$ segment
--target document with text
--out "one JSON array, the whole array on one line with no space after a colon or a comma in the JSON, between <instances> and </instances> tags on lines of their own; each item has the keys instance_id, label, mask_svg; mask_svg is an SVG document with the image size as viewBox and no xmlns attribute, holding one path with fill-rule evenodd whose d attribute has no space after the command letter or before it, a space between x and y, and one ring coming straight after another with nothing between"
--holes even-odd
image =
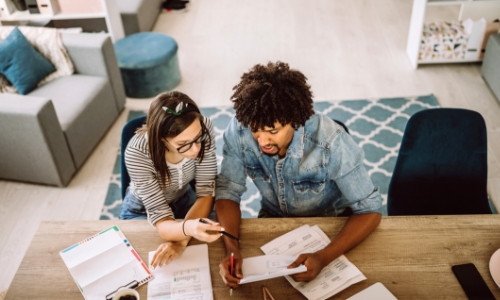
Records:
<instances>
[{"instance_id":1,"label":"document with text","mask_svg":"<svg viewBox=\"0 0 500 300\"><path fill-rule=\"evenodd\" d=\"M242 267L243 277L240 281L241 284L264 280L307 271L307 269L304 265L291 269L287 269L287 266L291 264L298 256L276 255L264 255L248 258L244 258L242 262Z\"/></svg>"},{"instance_id":2,"label":"document with text","mask_svg":"<svg viewBox=\"0 0 500 300\"><path fill-rule=\"evenodd\" d=\"M156 279L148 283L148 300L209 300L213 299L213 294L211 282L208 248L207 244L199 244L201 245L187 246L181 256L171 262L170 264L155 268L150 268ZM149 253L149 263L151 263L155 250Z\"/></svg>"},{"instance_id":3,"label":"document with text","mask_svg":"<svg viewBox=\"0 0 500 300\"><path fill-rule=\"evenodd\" d=\"M295 282L290 276L286 276L287 280L309 300L321 300L326 299L338 293L353 284L366 279L359 269L355 266L343 255L333 261L320 272L315 279L309 282ZM304 225L296 229L285 234L262 246L261 249L266 255L280 255L297 256L303 253L312 253L324 248L331 242L328 236L317 226Z\"/></svg>"}]
</instances>

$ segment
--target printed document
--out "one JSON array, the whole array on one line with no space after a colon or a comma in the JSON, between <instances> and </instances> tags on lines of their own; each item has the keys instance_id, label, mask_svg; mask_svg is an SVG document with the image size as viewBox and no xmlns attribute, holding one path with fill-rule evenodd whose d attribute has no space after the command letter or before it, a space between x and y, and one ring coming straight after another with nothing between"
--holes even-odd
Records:
<instances>
[{"instance_id":1,"label":"printed document","mask_svg":"<svg viewBox=\"0 0 500 300\"><path fill-rule=\"evenodd\" d=\"M309 300L321 300L326 299L338 293L353 284L366 279L359 269L355 266L343 255L333 261L320 272L315 279L309 282L295 282L290 276L286 276L287 280ZM324 248L331 242L327 236L317 225L312 227L308 225L304 225L282 236L277 238L261 247L262 251L268 255L272 254L279 255L297 256L303 253L312 253Z\"/></svg>"},{"instance_id":2,"label":"printed document","mask_svg":"<svg viewBox=\"0 0 500 300\"><path fill-rule=\"evenodd\" d=\"M243 277L240 281L240 284L248 283L263 280L299 273L307 271L307 269L304 265L291 269L287 269L287 266L291 264L298 256L276 255L264 255L248 258L244 258L242 262L242 267Z\"/></svg>"},{"instance_id":3,"label":"printed document","mask_svg":"<svg viewBox=\"0 0 500 300\"><path fill-rule=\"evenodd\" d=\"M170 264L155 268L150 268L156 279L148 283L148 300L158 300L162 299L175 300L209 300L213 299L213 294L211 282L208 248L207 244L187 246L182 255L171 262ZM155 250L149 253L149 263L151 263Z\"/></svg>"}]
</instances>

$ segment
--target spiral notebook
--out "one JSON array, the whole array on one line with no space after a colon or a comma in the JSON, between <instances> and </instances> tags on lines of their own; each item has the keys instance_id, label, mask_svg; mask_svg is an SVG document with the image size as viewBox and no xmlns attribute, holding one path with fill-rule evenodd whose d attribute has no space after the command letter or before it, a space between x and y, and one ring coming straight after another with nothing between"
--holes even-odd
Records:
<instances>
[{"instance_id":1,"label":"spiral notebook","mask_svg":"<svg viewBox=\"0 0 500 300\"><path fill-rule=\"evenodd\" d=\"M141 286L154 278L152 274L123 233L117 226L113 226L61 251L60 255L81 292L86 300L110 300L121 287L134 288Z\"/></svg>"}]
</instances>

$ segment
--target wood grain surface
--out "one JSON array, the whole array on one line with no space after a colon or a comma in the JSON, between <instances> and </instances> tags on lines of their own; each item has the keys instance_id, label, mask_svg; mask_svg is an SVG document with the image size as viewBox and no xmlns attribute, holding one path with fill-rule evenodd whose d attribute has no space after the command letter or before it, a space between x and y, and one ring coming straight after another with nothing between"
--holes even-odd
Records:
<instances>
[{"instance_id":1,"label":"wood grain surface","mask_svg":"<svg viewBox=\"0 0 500 300\"><path fill-rule=\"evenodd\" d=\"M473 262L496 297L500 299L500 290L495 284L489 272L488 266L490 257L500 246L500 216L496 215L477 216L383 217L381 224L371 236L357 247L346 254L349 260L355 264L368 279L352 286L330 299L345 299L376 282L381 282L399 299L467 299L451 270L452 265ZM59 251L104 229L114 225L119 226L142 258L146 263L148 252L156 249L162 241L154 228L145 221L52 221L42 222L26 254L7 294L5 299L84 299L59 255ZM260 246L283 234L304 224L317 225L332 239L345 223L345 218L289 218L287 219L243 219L240 232L242 253L245 257L263 255ZM306 299L301 294L290 286L284 277L276 279L241 285L240 289L235 290L231 299L262 299L261 288L264 284L277 299ZM219 275L219 263L226 254L221 240L208 245L214 299L229 299L228 291ZM147 300L147 285L138 289L142 299Z\"/></svg>"}]
</instances>

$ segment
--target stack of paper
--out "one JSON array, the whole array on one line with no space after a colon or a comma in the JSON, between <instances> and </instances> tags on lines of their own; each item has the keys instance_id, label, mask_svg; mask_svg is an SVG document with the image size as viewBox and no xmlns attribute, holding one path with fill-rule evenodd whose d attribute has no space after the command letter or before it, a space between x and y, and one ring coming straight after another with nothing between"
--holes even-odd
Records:
<instances>
[{"instance_id":1,"label":"stack of paper","mask_svg":"<svg viewBox=\"0 0 500 300\"><path fill-rule=\"evenodd\" d=\"M213 299L213 294L211 282L208 248L207 244L199 244L201 245L187 246L182 255L171 262L172 263L151 270L156 279L148 284L148 300L172 299L201 300L209 300ZM155 250L149 253L149 262L151 263Z\"/></svg>"},{"instance_id":2,"label":"stack of paper","mask_svg":"<svg viewBox=\"0 0 500 300\"><path fill-rule=\"evenodd\" d=\"M296 283L291 277L286 276L287 280L306 297L310 300L321 300L326 299L338 293L353 284L366 279L359 269L355 266L343 255L333 261L320 272L315 279L309 282ZM330 243L330 239L326 235L318 226L314 226L304 225L268 243L261 247L262 251L267 255L272 254L296 256L303 253L312 253L324 248Z\"/></svg>"}]
</instances>

